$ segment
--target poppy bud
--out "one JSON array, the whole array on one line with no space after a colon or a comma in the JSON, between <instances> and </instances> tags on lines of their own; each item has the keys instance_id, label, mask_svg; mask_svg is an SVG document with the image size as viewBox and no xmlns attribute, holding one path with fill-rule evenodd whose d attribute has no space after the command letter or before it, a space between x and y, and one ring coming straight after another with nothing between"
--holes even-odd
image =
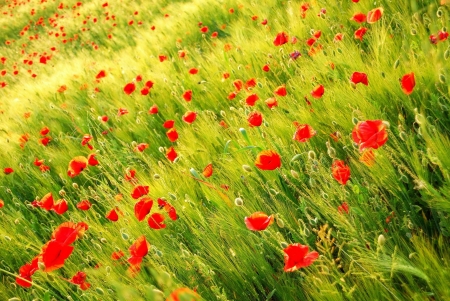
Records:
<instances>
[{"instance_id":1,"label":"poppy bud","mask_svg":"<svg viewBox=\"0 0 450 301\"><path fill-rule=\"evenodd\" d=\"M397 69L398 65L399 67L400 59L397 59L394 63L393 68L396 69Z\"/></svg>"},{"instance_id":2,"label":"poppy bud","mask_svg":"<svg viewBox=\"0 0 450 301\"><path fill-rule=\"evenodd\" d=\"M242 206L243 204L243 200L242 199L238 197L238 198L235 199L235 205L238 206Z\"/></svg>"},{"instance_id":3,"label":"poppy bud","mask_svg":"<svg viewBox=\"0 0 450 301\"><path fill-rule=\"evenodd\" d=\"M382 235L379 235L378 240L378 244L381 248L385 243L386 239L385 239L384 235L380 234Z\"/></svg>"},{"instance_id":4,"label":"poppy bud","mask_svg":"<svg viewBox=\"0 0 450 301\"><path fill-rule=\"evenodd\" d=\"M350 81L350 84L353 89L356 89L356 84L355 83Z\"/></svg>"},{"instance_id":5,"label":"poppy bud","mask_svg":"<svg viewBox=\"0 0 450 301\"><path fill-rule=\"evenodd\" d=\"M73 183L72 185L74 189L79 189L79 187L77 183Z\"/></svg>"},{"instance_id":6,"label":"poppy bud","mask_svg":"<svg viewBox=\"0 0 450 301\"><path fill-rule=\"evenodd\" d=\"M281 228L284 228L285 224L283 220L282 219L277 217L276 221L277 225Z\"/></svg>"},{"instance_id":7,"label":"poppy bud","mask_svg":"<svg viewBox=\"0 0 450 301\"><path fill-rule=\"evenodd\" d=\"M290 170L292 176L297 179L299 178L299 174L295 171L294 170Z\"/></svg>"},{"instance_id":8,"label":"poppy bud","mask_svg":"<svg viewBox=\"0 0 450 301\"><path fill-rule=\"evenodd\" d=\"M281 242L280 244L283 249L287 248L288 247L288 243L284 242Z\"/></svg>"},{"instance_id":9,"label":"poppy bud","mask_svg":"<svg viewBox=\"0 0 450 301\"><path fill-rule=\"evenodd\" d=\"M107 266L105 270L106 270L106 271L108 275L111 271L111 270L110 266Z\"/></svg>"},{"instance_id":10,"label":"poppy bud","mask_svg":"<svg viewBox=\"0 0 450 301\"><path fill-rule=\"evenodd\" d=\"M154 179L160 179L160 175L158 174L154 174Z\"/></svg>"},{"instance_id":11,"label":"poppy bud","mask_svg":"<svg viewBox=\"0 0 450 301\"><path fill-rule=\"evenodd\" d=\"M51 274L47 273L47 279L49 282L53 282L54 280L54 278Z\"/></svg>"},{"instance_id":12,"label":"poppy bud","mask_svg":"<svg viewBox=\"0 0 450 301\"><path fill-rule=\"evenodd\" d=\"M417 33L417 31L413 28L411 28L410 33L412 35L416 35Z\"/></svg>"},{"instance_id":13,"label":"poppy bud","mask_svg":"<svg viewBox=\"0 0 450 301\"><path fill-rule=\"evenodd\" d=\"M443 85L446 81L446 77L442 74L440 74L439 76L439 80Z\"/></svg>"},{"instance_id":14,"label":"poppy bud","mask_svg":"<svg viewBox=\"0 0 450 301\"><path fill-rule=\"evenodd\" d=\"M358 124L359 120L355 117L352 118L352 122L354 125Z\"/></svg>"},{"instance_id":15,"label":"poppy bud","mask_svg":"<svg viewBox=\"0 0 450 301\"><path fill-rule=\"evenodd\" d=\"M66 195L66 192L64 190L60 190L59 193L60 196L62 196Z\"/></svg>"},{"instance_id":16,"label":"poppy bud","mask_svg":"<svg viewBox=\"0 0 450 301\"><path fill-rule=\"evenodd\" d=\"M449 58L450 54L450 49L447 49L444 53L444 59L447 60Z\"/></svg>"},{"instance_id":17,"label":"poppy bud","mask_svg":"<svg viewBox=\"0 0 450 301\"><path fill-rule=\"evenodd\" d=\"M103 289L102 289L98 287L97 286L96 291L97 293L101 295L104 295L104 293Z\"/></svg>"},{"instance_id":18,"label":"poppy bud","mask_svg":"<svg viewBox=\"0 0 450 301\"><path fill-rule=\"evenodd\" d=\"M121 233L122 239L127 240L129 239L129 235L125 233Z\"/></svg>"},{"instance_id":19,"label":"poppy bud","mask_svg":"<svg viewBox=\"0 0 450 301\"><path fill-rule=\"evenodd\" d=\"M308 152L308 157L310 160L314 160L316 157L316 156L315 152L311 150L311 151Z\"/></svg>"},{"instance_id":20,"label":"poppy bud","mask_svg":"<svg viewBox=\"0 0 450 301\"><path fill-rule=\"evenodd\" d=\"M247 172L252 172L252 170L250 166L248 165L242 165L243 170Z\"/></svg>"},{"instance_id":21,"label":"poppy bud","mask_svg":"<svg viewBox=\"0 0 450 301\"><path fill-rule=\"evenodd\" d=\"M104 244L108 243L106 242L108 241L104 238L101 238L100 241Z\"/></svg>"},{"instance_id":22,"label":"poppy bud","mask_svg":"<svg viewBox=\"0 0 450 301\"><path fill-rule=\"evenodd\" d=\"M440 18L443 16L443 10L442 12L441 8L439 8L436 13L437 17Z\"/></svg>"},{"instance_id":23,"label":"poppy bud","mask_svg":"<svg viewBox=\"0 0 450 301\"><path fill-rule=\"evenodd\" d=\"M15 224L19 224L20 222L19 218L18 220L17 218L14 222Z\"/></svg>"},{"instance_id":24,"label":"poppy bud","mask_svg":"<svg viewBox=\"0 0 450 301\"><path fill-rule=\"evenodd\" d=\"M38 266L39 270L44 271L45 269L46 268L44 263L39 261L38 264Z\"/></svg>"},{"instance_id":25,"label":"poppy bud","mask_svg":"<svg viewBox=\"0 0 450 301\"><path fill-rule=\"evenodd\" d=\"M11 241L11 238L8 236L4 236L5 239L9 241Z\"/></svg>"},{"instance_id":26,"label":"poppy bud","mask_svg":"<svg viewBox=\"0 0 450 301\"><path fill-rule=\"evenodd\" d=\"M327 153L330 158L335 159L336 157L336 152L334 148L330 147L329 147L327 151Z\"/></svg>"},{"instance_id":27,"label":"poppy bud","mask_svg":"<svg viewBox=\"0 0 450 301\"><path fill-rule=\"evenodd\" d=\"M159 147L158 149L161 153L165 153L165 151L163 147Z\"/></svg>"},{"instance_id":28,"label":"poppy bud","mask_svg":"<svg viewBox=\"0 0 450 301\"><path fill-rule=\"evenodd\" d=\"M314 179L312 178L309 179L309 184L311 187L315 186L316 183Z\"/></svg>"},{"instance_id":29,"label":"poppy bud","mask_svg":"<svg viewBox=\"0 0 450 301\"><path fill-rule=\"evenodd\" d=\"M163 253L159 250L157 250L156 253L157 256L162 257L163 255Z\"/></svg>"},{"instance_id":30,"label":"poppy bud","mask_svg":"<svg viewBox=\"0 0 450 301\"><path fill-rule=\"evenodd\" d=\"M176 200L177 198L175 194L169 192L168 194L169 196L172 200Z\"/></svg>"}]
</instances>

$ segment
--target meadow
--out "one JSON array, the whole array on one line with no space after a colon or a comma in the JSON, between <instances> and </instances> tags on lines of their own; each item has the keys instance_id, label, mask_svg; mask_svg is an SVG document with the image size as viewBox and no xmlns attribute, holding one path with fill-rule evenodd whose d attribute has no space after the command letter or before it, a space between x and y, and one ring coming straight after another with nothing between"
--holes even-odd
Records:
<instances>
[{"instance_id":1,"label":"meadow","mask_svg":"<svg viewBox=\"0 0 450 301\"><path fill-rule=\"evenodd\" d=\"M148 300L161 301L226 300L275 301L322 300L450 300L450 169L450 46L448 36L450 0L324 0L294 1L266 0L148 0L144 1L92 0L2 0L0 10L0 300Z\"/></svg>"}]
</instances>

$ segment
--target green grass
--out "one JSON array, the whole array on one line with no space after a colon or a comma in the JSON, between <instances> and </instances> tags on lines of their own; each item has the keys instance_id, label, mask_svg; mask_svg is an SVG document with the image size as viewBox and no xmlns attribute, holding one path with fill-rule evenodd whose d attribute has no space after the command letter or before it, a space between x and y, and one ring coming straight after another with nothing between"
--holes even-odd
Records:
<instances>
[{"instance_id":1,"label":"green grass","mask_svg":"<svg viewBox=\"0 0 450 301\"><path fill-rule=\"evenodd\" d=\"M440 6L437 0L386 1L368 2L311 0L305 19L300 16L301 1L259 1L212 0L116 2L91 0L74 9L77 1L63 2L67 7L58 10L59 2L31 1L17 7L3 0L0 6L0 57L8 58L0 68L8 71L0 80L8 85L0 90L0 168L13 167L14 173L0 175L0 198L6 203L0 210L0 300L164 300L175 288L186 287L197 290L204 300L449 300L450 256L448 249L450 230L450 156L449 41L430 44L429 37L448 25L450 6ZM90 226L84 237L74 243L75 250L61 269L48 273L38 271L33 277L33 287L26 289L14 283L19 268L37 255L56 227L66 221L84 221ZM135 168L140 184L150 185L150 198L166 198L176 209L180 219L172 221L166 217L167 228L156 231L134 217L135 200L131 198L132 185L122 179L126 171ZM350 134L358 121L380 119L389 123L387 144L376 150L376 163L371 168L359 162L360 153ZM126 276L126 261L111 261L111 253L120 249L128 256L128 247L142 234L152 246L137 277ZM311 266L292 273L284 272L283 245L302 242L321 255ZM378 6L385 8L382 18L374 24L363 24L369 29L362 42L354 39L353 32L361 26L350 19L355 12L366 12ZM327 142L351 168L351 178L345 187L332 178ZM69 210L61 216L30 205L33 200L50 192L59 200L61 193L69 204ZM251 91L260 97L254 108L245 105L246 92L242 90L234 100L227 100L234 80L255 78L259 84ZM67 177L67 166L73 157L95 152L101 165L88 168L75 178ZM262 171L255 167L256 154L268 148L277 151L283 160L280 170ZM276 215L276 222L260 233L247 230L243 218L257 211ZM312 126L318 133L305 144L293 140L294 121ZM309 57L306 42L312 29L323 31L318 41L324 49ZM69 279L78 271L85 271L91 288L85 292L63 279ZM402 92L398 79L414 71L417 85L409 97ZM264 102L282 84L287 85L287 97L277 97L278 106L270 110ZM275 47L272 43L278 31L297 37L298 43ZM352 88L349 79L354 70L368 74L369 85ZM171 144L162 123L173 118L180 139ZM255 128L248 127L247 114L255 109L263 114L263 126ZM52 140L46 148L38 142L40 128L49 127ZM140 74L144 79L129 97L122 89ZM116 205L125 214L112 223L104 215ZM186 111L197 111L197 120L189 126L180 119ZM326 87L322 99L313 99L309 94L318 83ZM51 170L43 174L33 163L36 158L45 159ZM164 151L172 145L180 157L173 163L166 159ZM155 83L148 96L141 96L139 90L148 79ZM87 198L93 205L89 211L77 210L76 203ZM92 135L93 152L80 144L84 134ZM215 167L212 177L204 178L200 173L209 162ZM46 26L32 26L22 37L19 32L42 17ZM53 55L46 65L38 63L43 51ZM193 90L193 101L185 102L181 96L185 90ZM143 153L132 151L137 143L150 144ZM30 137L23 150L20 146L19 137L26 132ZM337 208L346 201L351 213L340 214ZM103 69L108 75L98 83L94 77ZM198 23L208 26L210 31L202 37ZM32 67L22 62L36 51ZM147 111L156 103L160 113L151 116ZM342 42L332 42L337 32L345 33ZM303 55L296 60L288 59L294 49ZM62 25L67 37L53 36ZM57 14L65 16L56 20L56 28L48 23ZM128 108L129 114L118 117L118 108ZM323 18L316 16L323 6L328 10ZM178 50L186 50L187 59L179 59ZM341 138L335 142L329 134L340 132ZM107 124L97 120L102 115L110 116ZM199 68L198 75L189 75L189 68ZM243 206L235 206L235 198L243 199ZM119 192L124 195L120 203L114 199ZM168 60L161 63L157 56L166 55ZM12 75L15 62L20 74ZM229 72L231 78L223 80L223 72ZM65 93L56 92L63 85L67 86ZM62 39L79 38L64 44ZM269 63L270 73L261 69ZM209 37L216 30L219 38ZM223 119L228 128L218 125ZM39 39L28 39L38 33ZM260 24L267 17L268 25Z\"/></svg>"}]
</instances>

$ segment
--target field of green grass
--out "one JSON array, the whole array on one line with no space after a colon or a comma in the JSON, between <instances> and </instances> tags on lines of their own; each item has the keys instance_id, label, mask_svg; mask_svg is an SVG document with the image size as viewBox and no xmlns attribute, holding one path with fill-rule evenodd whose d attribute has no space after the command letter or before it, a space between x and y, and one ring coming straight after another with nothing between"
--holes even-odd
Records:
<instances>
[{"instance_id":1,"label":"field of green grass","mask_svg":"<svg viewBox=\"0 0 450 301\"><path fill-rule=\"evenodd\" d=\"M0 0L0 300L128 300L183 301L204 300L274 301L327 300L450 300L450 43L450 0L290 0L148 0L144 1L92 0Z\"/></svg>"}]
</instances>

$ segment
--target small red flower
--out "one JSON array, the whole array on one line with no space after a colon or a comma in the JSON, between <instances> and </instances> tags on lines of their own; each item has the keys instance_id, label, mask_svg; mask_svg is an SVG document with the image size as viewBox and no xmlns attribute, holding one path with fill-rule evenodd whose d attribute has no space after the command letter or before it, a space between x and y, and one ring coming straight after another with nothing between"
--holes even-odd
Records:
<instances>
[{"instance_id":1,"label":"small red flower","mask_svg":"<svg viewBox=\"0 0 450 301\"><path fill-rule=\"evenodd\" d=\"M289 37L285 32L281 32L279 33L278 33L273 42L274 46L280 46L287 43L289 39Z\"/></svg>"},{"instance_id":2,"label":"small red flower","mask_svg":"<svg viewBox=\"0 0 450 301\"><path fill-rule=\"evenodd\" d=\"M81 201L77 204L77 208L84 211L88 210L92 206L90 202L87 200L83 200Z\"/></svg>"},{"instance_id":3,"label":"small red flower","mask_svg":"<svg viewBox=\"0 0 450 301\"><path fill-rule=\"evenodd\" d=\"M349 166L346 165L344 161L340 160L335 160L332 165L332 169L331 167L333 177L342 185L346 185L346 184L350 177L350 170Z\"/></svg>"},{"instance_id":4,"label":"small red flower","mask_svg":"<svg viewBox=\"0 0 450 301\"><path fill-rule=\"evenodd\" d=\"M204 177L208 178L212 176L213 172L213 166L211 163L207 165L204 169L202 173Z\"/></svg>"},{"instance_id":5,"label":"small red flower","mask_svg":"<svg viewBox=\"0 0 450 301\"><path fill-rule=\"evenodd\" d=\"M410 95L413 91L416 83L415 82L415 76L413 72L410 73L405 75L404 75L401 80L401 86L403 91L406 95Z\"/></svg>"},{"instance_id":6,"label":"small red flower","mask_svg":"<svg viewBox=\"0 0 450 301\"><path fill-rule=\"evenodd\" d=\"M281 96L285 96L287 95L287 91L285 86L283 85L278 87L277 87L274 92L276 95Z\"/></svg>"},{"instance_id":7,"label":"small red flower","mask_svg":"<svg viewBox=\"0 0 450 301\"><path fill-rule=\"evenodd\" d=\"M315 87L311 92L311 94L313 98L317 98L318 99L322 97L325 91L324 92L324 88L323 85L319 85Z\"/></svg>"},{"instance_id":8,"label":"small red flower","mask_svg":"<svg viewBox=\"0 0 450 301\"><path fill-rule=\"evenodd\" d=\"M88 164L91 166L95 166L99 164L98 160L95 158L96 154L94 152L93 154L89 154L88 159Z\"/></svg>"},{"instance_id":9,"label":"small red flower","mask_svg":"<svg viewBox=\"0 0 450 301\"><path fill-rule=\"evenodd\" d=\"M143 197L135 204L134 211L136 218L140 221L144 220L145 218L150 212L153 205L153 201L151 198L147 197Z\"/></svg>"},{"instance_id":10,"label":"small red flower","mask_svg":"<svg viewBox=\"0 0 450 301\"><path fill-rule=\"evenodd\" d=\"M134 83L127 83L129 84L125 85L124 89L123 89L125 93L125 94L129 95L135 91L136 87Z\"/></svg>"},{"instance_id":11,"label":"small red flower","mask_svg":"<svg viewBox=\"0 0 450 301\"><path fill-rule=\"evenodd\" d=\"M366 33L368 29L364 27L361 27L355 31L354 35L355 39L359 39L361 42L363 39L363 37Z\"/></svg>"},{"instance_id":12,"label":"small red flower","mask_svg":"<svg viewBox=\"0 0 450 301\"><path fill-rule=\"evenodd\" d=\"M245 217L244 221L248 229L254 231L261 231L266 229L269 225L273 223L274 217L273 215L267 216L265 213L261 212L256 212L247 217Z\"/></svg>"},{"instance_id":13,"label":"small red flower","mask_svg":"<svg viewBox=\"0 0 450 301\"><path fill-rule=\"evenodd\" d=\"M253 94L249 95L246 99L246 104L250 106L254 106L256 101L260 99L259 98L257 94Z\"/></svg>"},{"instance_id":14,"label":"small red flower","mask_svg":"<svg viewBox=\"0 0 450 301\"><path fill-rule=\"evenodd\" d=\"M165 219L163 215L159 213L153 213L148 219L148 223L151 228L157 230L161 229L166 228L166 225L164 223L164 219Z\"/></svg>"},{"instance_id":15,"label":"small red flower","mask_svg":"<svg viewBox=\"0 0 450 301\"><path fill-rule=\"evenodd\" d=\"M175 142L178 138L178 133L175 128L171 128L166 134L168 138L171 142Z\"/></svg>"},{"instance_id":16,"label":"small red flower","mask_svg":"<svg viewBox=\"0 0 450 301\"><path fill-rule=\"evenodd\" d=\"M350 81L356 85L356 84L361 83L367 86L368 86L368 81L367 74L359 72L354 72L351 77L350 80Z\"/></svg>"},{"instance_id":17,"label":"small red flower","mask_svg":"<svg viewBox=\"0 0 450 301\"><path fill-rule=\"evenodd\" d=\"M345 202L344 202L339 206L338 207L338 212L342 214L344 211L347 214L349 214L349 205Z\"/></svg>"},{"instance_id":18,"label":"small red flower","mask_svg":"<svg viewBox=\"0 0 450 301\"><path fill-rule=\"evenodd\" d=\"M249 124L250 127L257 127L261 126L263 119L263 117L261 113L256 111L254 112L252 112L248 115L247 120Z\"/></svg>"},{"instance_id":19,"label":"small red flower","mask_svg":"<svg viewBox=\"0 0 450 301\"><path fill-rule=\"evenodd\" d=\"M281 167L281 159L279 155L279 154L272 150L264 150L258 154L256 159L255 162L255 166L262 170L273 170L278 168Z\"/></svg>"},{"instance_id":20,"label":"small red flower","mask_svg":"<svg viewBox=\"0 0 450 301\"><path fill-rule=\"evenodd\" d=\"M284 271L289 272L293 272L301 268L310 266L319 256L319 252L313 251L308 253L309 247L305 245L301 245L300 243L291 244L283 250L284 252L284 258L285 262Z\"/></svg>"},{"instance_id":21,"label":"small red flower","mask_svg":"<svg viewBox=\"0 0 450 301\"><path fill-rule=\"evenodd\" d=\"M173 162L177 157L178 156L174 148L172 147L171 147L167 150L166 155L167 159Z\"/></svg>"},{"instance_id":22,"label":"small red flower","mask_svg":"<svg viewBox=\"0 0 450 301\"><path fill-rule=\"evenodd\" d=\"M382 16L384 11L382 7L379 7L372 10L367 13L367 23L371 24L377 22Z\"/></svg>"},{"instance_id":23,"label":"small red flower","mask_svg":"<svg viewBox=\"0 0 450 301\"><path fill-rule=\"evenodd\" d=\"M78 157L74 157L69 163L68 172L67 171L68 176L72 178L80 174L88 165L88 159L83 156L76 156Z\"/></svg>"},{"instance_id":24,"label":"small red flower","mask_svg":"<svg viewBox=\"0 0 450 301\"><path fill-rule=\"evenodd\" d=\"M189 124L193 123L196 119L197 115L197 113L192 111L190 111L186 112L182 117L182 120L187 123Z\"/></svg>"},{"instance_id":25,"label":"small red flower","mask_svg":"<svg viewBox=\"0 0 450 301\"><path fill-rule=\"evenodd\" d=\"M193 94L192 90L188 90L184 92L182 96L184 100L188 102L192 100L192 92Z\"/></svg>"},{"instance_id":26,"label":"small red flower","mask_svg":"<svg viewBox=\"0 0 450 301\"><path fill-rule=\"evenodd\" d=\"M316 131L313 128L307 124L297 124L297 129L294 134L293 139L294 140L301 142L306 142L311 138L316 135Z\"/></svg>"},{"instance_id":27,"label":"small red flower","mask_svg":"<svg viewBox=\"0 0 450 301\"><path fill-rule=\"evenodd\" d=\"M360 121L355 127L352 132L352 137L354 142L359 144L360 151L369 148L377 149L386 143L388 139L388 135L386 131L386 126L382 120L369 120L365 121Z\"/></svg>"},{"instance_id":28,"label":"small red flower","mask_svg":"<svg viewBox=\"0 0 450 301\"><path fill-rule=\"evenodd\" d=\"M158 112L158 108L156 104L151 107L150 108L148 112L150 114L157 114Z\"/></svg>"},{"instance_id":29,"label":"small red flower","mask_svg":"<svg viewBox=\"0 0 450 301\"><path fill-rule=\"evenodd\" d=\"M60 215L64 213L68 210L68 204L66 200L64 199L62 199L60 200L54 204L52 210L56 212L56 213Z\"/></svg>"},{"instance_id":30,"label":"small red flower","mask_svg":"<svg viewBox=\"0 0 450 301\"><path fill-rule=\"evenodd\" d=\"M138 185L134 187L132 192L131 195L134 199L138 199L143 196L148 194L149 192L149 186Z\"/></svg>"},{"instance_id":31,"label":"small red flower","mask_svg":"<svg viewBox=\"0 0 450 301\"><path fill-rule=\"evenodd\" d=\"M6 167L8 168L4 168L4 174L8 175L9 174L13 173L15 171L10 167Z\"/></svg>"},{"instance_id":32,"label":"small red flower","mask_svg":"<svg viewBox=\"0 0 450 301\"><path fill-rule=\"evenodd\" d=\"M118 221L119 217L117 212L116 209L117 208L114 208L108 212L105 217L110 220L114 222Z\"/></svg>"}]
</instances>

